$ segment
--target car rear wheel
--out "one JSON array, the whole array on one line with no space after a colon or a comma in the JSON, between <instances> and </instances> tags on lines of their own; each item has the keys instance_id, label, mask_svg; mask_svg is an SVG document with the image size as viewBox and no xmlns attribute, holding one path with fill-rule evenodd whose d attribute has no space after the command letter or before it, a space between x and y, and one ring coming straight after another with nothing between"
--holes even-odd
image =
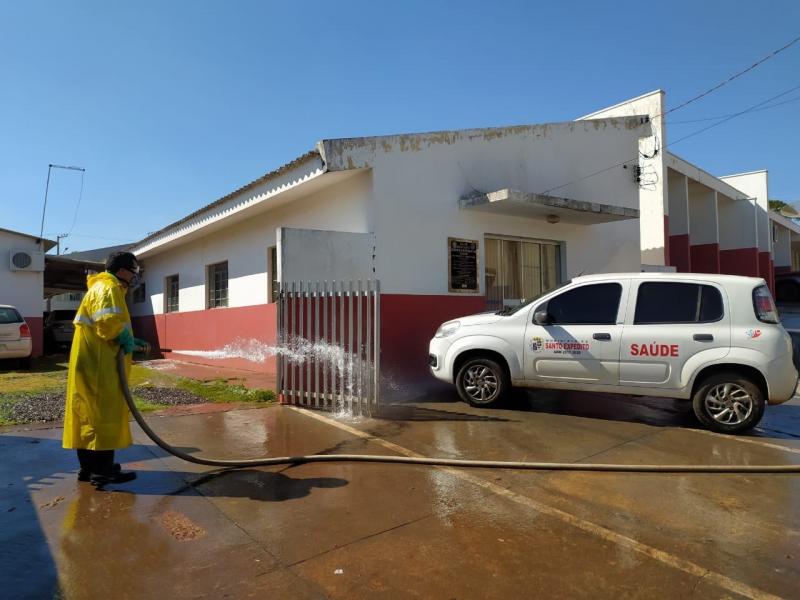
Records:
<instances>
[{"instance_id":1,"label":"car rear wheel","mask_svg":"<svg viewBox=\"0 0 800 600\"><path fill-rule=\"evenodd\" d=\"M462 400L475 407L487 407L497 405L504 397L510 386L509 379L505 369L493 359L482 357L468 359L459 369L456 379L457 390Z\"/></svg>"},{"instance_id":2,"label":"car rear wheel","mask_svg":"<svg viewBox=\"0 0 800 600\"><path fill-rule=\"evenodd\" d=\"M746 432L754 427L761 419L765 409L766 401L761 390L751 379L734 372L714 374L699 384L693 398L693 409L699 421L707 428L716 432L733 434Z\"/></svg>"}]
</instances>

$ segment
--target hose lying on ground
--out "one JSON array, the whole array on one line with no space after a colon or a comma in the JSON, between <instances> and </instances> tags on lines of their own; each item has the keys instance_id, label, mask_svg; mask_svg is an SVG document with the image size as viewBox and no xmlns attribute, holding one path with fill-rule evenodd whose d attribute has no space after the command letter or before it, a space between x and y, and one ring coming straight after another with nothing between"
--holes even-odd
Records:
<instances>
[{"instance_id":1,"label":"hose lying on ground","mask_svg":"<svg viewBox=\"0 0 800 600\"><path fill-rule=\"evenodd\" d=\"M784 473L800 474L800 465L670 465L579 463L473 460L424 457L349 454L305 455L236 460L223 460L198 457L171 446L155 433L142 416L136 406L129 388L125 368L125 356L122 350L118 353L117 368L124 397L135 420L150 439L166 452L185 461L202 465L226 468L241 468L258 466L291 465L320 462L358 462L480 468L494 468L548 471L591 471L614 472L658 473Z\"/></svg>"}]
</instances>

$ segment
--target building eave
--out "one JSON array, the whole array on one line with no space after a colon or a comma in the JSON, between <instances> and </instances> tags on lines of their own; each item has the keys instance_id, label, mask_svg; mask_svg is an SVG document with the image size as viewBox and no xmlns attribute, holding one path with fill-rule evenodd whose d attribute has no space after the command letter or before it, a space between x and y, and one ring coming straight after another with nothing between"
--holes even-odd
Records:
<instances>
[{"instance_id":1,"label":"building eave","mask_svg":"<svg viewBox=\"0 0 800 600\"><path fill-rule=\"evenodd\" d=\"M54 247L58 245L56 242L48 239L4 228L0 228L0 232L3 232L33 240L37 242L41 242L43 250L45 253Z\"/></svg>"}]
</instances>

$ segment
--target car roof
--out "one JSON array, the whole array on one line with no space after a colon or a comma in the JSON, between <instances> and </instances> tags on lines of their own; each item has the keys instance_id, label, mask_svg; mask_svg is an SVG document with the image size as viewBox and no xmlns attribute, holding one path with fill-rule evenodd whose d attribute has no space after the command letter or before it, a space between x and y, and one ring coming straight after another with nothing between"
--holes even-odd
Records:
<instances>
[{"instance_id":1,"label":"car roof","mask_svg":"<svg viewBox=\"0 0 800 600\"><path fill-rule=\"evenodd\" d=\"M756 285L764 282L763 278L734 275L699 273L675 273L653 272L633 272L629 273L610 273L586 275L580 276L573 278L572 282L581 282L597 280L630 279L665 280L680 280L713 281L721 283L743 284L744 283Z\"/></svg>"},{"instance_id":2,"label":"car roof","mask_svg":"<svg viewBox=\"0 0 800 600\"><path fill-rule=\"evenodd\" d=\"M8 305L0 304L0 308L11 308L16 310L16 307L11 305Z\"/></svg>"}]
</instances>

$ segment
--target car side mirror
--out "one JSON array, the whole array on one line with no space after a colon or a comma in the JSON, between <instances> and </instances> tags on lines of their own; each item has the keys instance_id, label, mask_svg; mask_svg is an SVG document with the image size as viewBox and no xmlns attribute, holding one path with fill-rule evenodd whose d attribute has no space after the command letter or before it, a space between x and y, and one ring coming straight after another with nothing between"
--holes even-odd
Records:
<instances>
[{"instance_id":1,"label":"car side mirror","mask_svg":"<svg viewBox=\"0 0 800 600\"><path fill-rule=\"evenodd\" d=\"M550 322L549 314L545 311L538 311L534 313L533 322L538 325L548 325Z\"/></svg>"}]
</instances>

